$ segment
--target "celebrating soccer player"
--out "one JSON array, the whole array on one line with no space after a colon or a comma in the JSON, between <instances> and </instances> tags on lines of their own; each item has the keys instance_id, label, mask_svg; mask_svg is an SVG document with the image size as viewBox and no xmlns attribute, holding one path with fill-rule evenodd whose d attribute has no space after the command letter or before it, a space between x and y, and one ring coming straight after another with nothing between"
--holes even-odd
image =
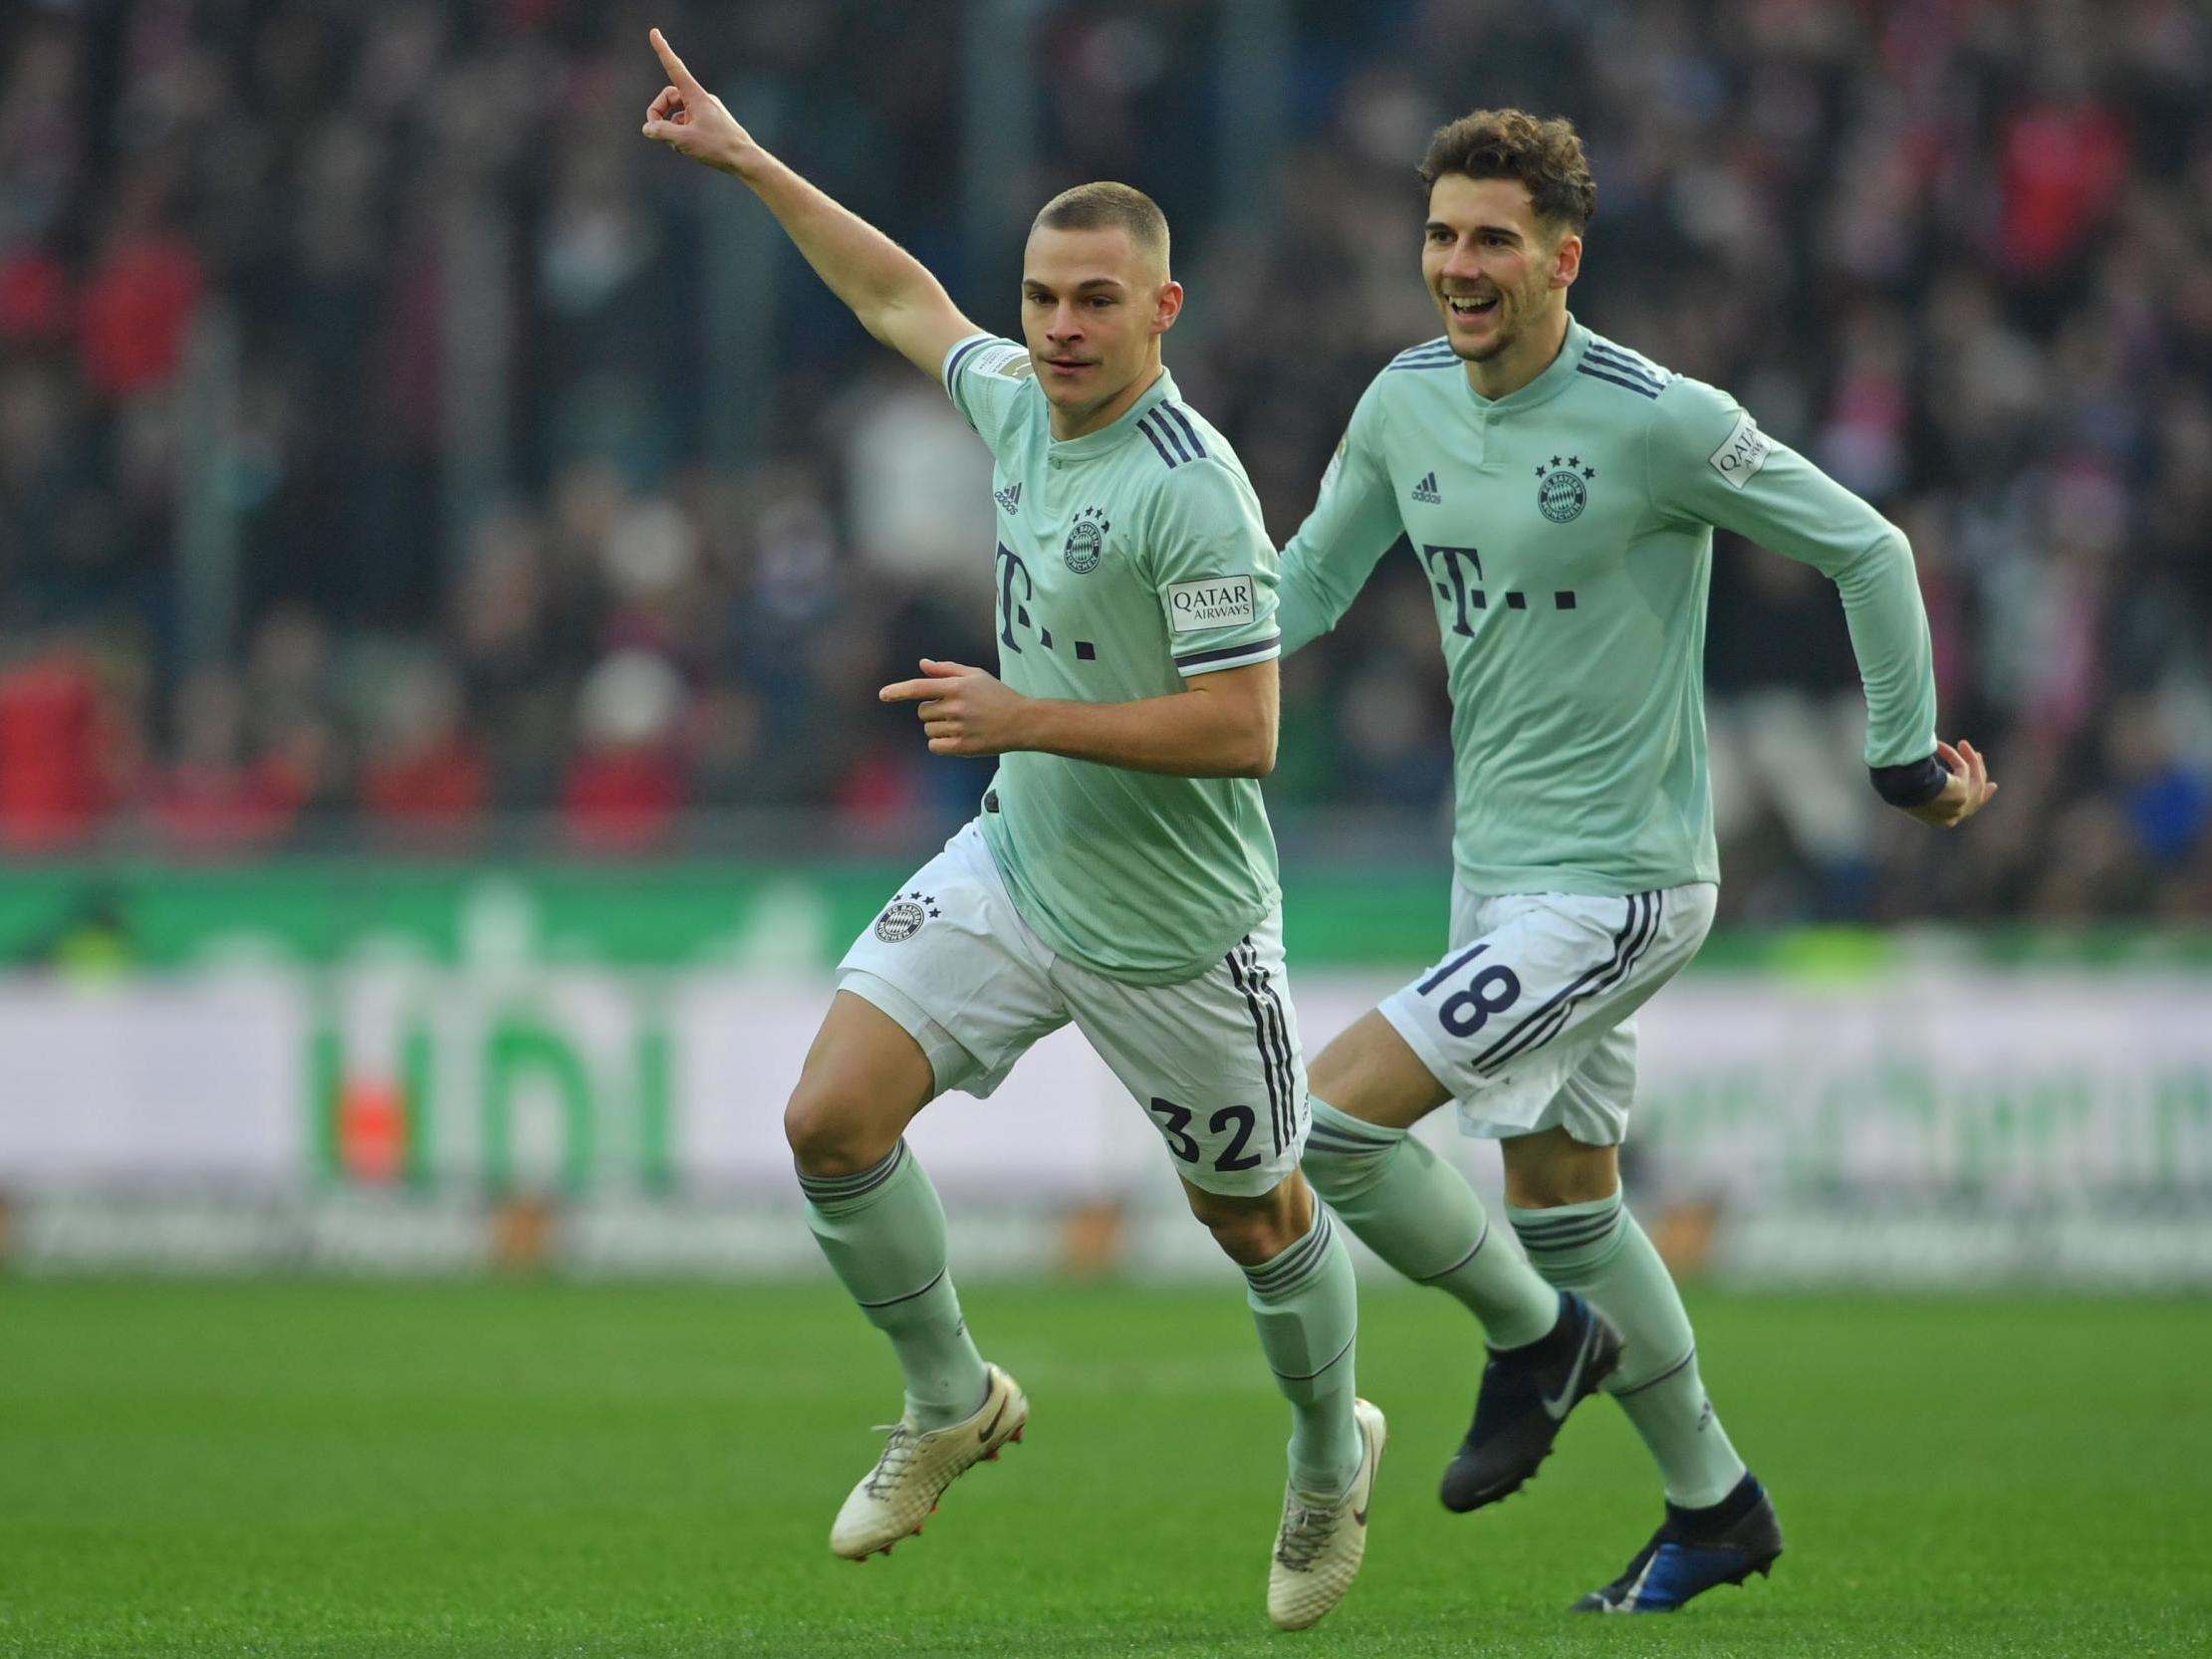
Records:
<instances>
[{"instance_id":1,"label":"celebrating soccer player","mask_svg":"<svg viewBox=\"0 0 2212 1659\"><path fill-rule=\"evenodd\" d=\"M1577 1603L1585 1611L1661 1611L1771 1565L1783 1546L1774 1507L1723 1431L1701 1382L1691 1326L1666 1268L1622 1202L1617 1159L1634 1087L1634 1011L1691 959L1713 920L1718 875L1699 678L1713 529L1721 526L1823 571L1840 589L1866 693L1871 784L1888 803L1930 824L1955 828L1995 793L1979 754L1937 741L1930 641L1906 539L1875 511L1769 436L1728 396L1591 332L1567 310L1597 192L1573 126L1506 111L1475 113L1438 130L1419 171L1429 191L1421 268L1446 333L1393 358L1360 398L1312 514L1283 554L1280 615L1286 651L1335 626L1384 551L1405 535L1434 593L1452 700L1457 780L1450 948L1441 961L1339 1037L1315 1060L1307 1175L1332 1208L1391 1267L1456 1297L1482 1320L1490 1347L1470 1430L1442 1479L1445 1505L1467 1511L1508 1496L1537 1470L1574 1403L1601 1385L1621 1403L1664 1476L1665 1522L1616 1580ZM1449 1100L1468 1132L1501 1140L1511 1236L1495 1230L1467 1182L1407 1132Z\"/></svg>"},{"instance_id":2,"label":"celebrating soccer player","mask_svg":"<svg viewBox=\"0 0 2212 1659\"><path fill-rule=\"evenodd\" d=\"M1180 401L1160 352L1183 298L1168 272L1168 226L1150 198L1121 184L1087 184L1046 203L1030 230L1020 291L1026 348L976 329L923 266L763 150L652 32L670 82L649 107L644 135L738 177L760 197L816 271L872 335L935 376L996 458L999 675L937 660L879 695L915 704L932 753L1003 757L978 816L910 879L854 946L785 1115L812 1230L844 1286L890 1340L905 1375L904 1417L835 1521L832 1549L858 1560L917 1532L950 1481L1022 1435L1029 1404L1012 1377L978 1357L948 1274L943 1209L902 1132L924 1105L949 1087L987 1095L1031 1044L1072 1020L1146 1109L1175 1161L1193 1211L1246 1274L1261 1346L1293 1414L1288 1491L1271 1564L1268 1612L1287 1629L1313 1624L1341 1600L1358 1567L1384 1419L1354 1393L1355 1296L1348 1251L1297 1168L1307 1132L1303 1061L1283 963L1276 854L1257 780L1273 766L1278 704L1276 562L1245 472L1220 434Z\"/></svg>"}]
</instances>

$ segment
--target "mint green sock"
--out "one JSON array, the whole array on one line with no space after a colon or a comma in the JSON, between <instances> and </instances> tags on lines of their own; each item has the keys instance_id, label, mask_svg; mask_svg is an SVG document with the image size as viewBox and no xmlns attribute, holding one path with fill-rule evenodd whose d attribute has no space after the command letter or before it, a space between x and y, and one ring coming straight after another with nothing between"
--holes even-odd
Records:
<instances>
[{"instance_id":1,"label":"mint green sock","mask_svg":"<svg viewBox=\"0 0 2212 1659\"><path fill-rule=\"evenodd\" d=\"M1293 1428L1289 1446L1290 1486L1303 1493L1334 1497L1346 1492L1356 1477L1365 1449L1352 1409L1355 1397L1356 1291L1352 1261L1324 1205L1316 1204L1314 1225L1304 1237L1266 1263L1246 1268L1248 1298L1264 1352L1280 1390L1292 1406Z\"/></svg>"},{"instance_id":2,"label":"mint green sock","mask_svg":"<svg viewBox=\"0 0 2212 1659\"><path fill-rule=\"evenodd\" d=\"M1698 1373L1694 1336L1676 1286L1657 1253L1616 1192L1604 1200L1540 1209L1509 1208L1509 1217L1537 1270L1556 1287L1581 1293L1619 1328L1625 1343L1621 1364L1604 1386L1618 1401L1660 1468L1670 1503L1699 1509L1720 1502L1747 1472L1711 1407Z\"/></svg>"},{"instance_id":3,"label":"mint green sock","mask_svg":"<svg viewBox=\"0 0 2212 1659\"><path fill-rule=\"evenodd\" d=\"M871 1168L850 1176L822 1177L799 1173L809 1225L832 1268L871 1323L889 1336L904 1375L906 1410L925 1430L944 1427L974 1413L989 1386L986 1368L968 1334L948 1269L945 1217L934 1187L902 1139L889 1155Z\"/></svg>"},{"instance_id":4,"label":"mint green sock","mask_svg":"<svg viewBox=\"0 0 2212 1659\"><path fill-rule=\"evenodd\" d=\"M1538 1340L1556 1325L1560 1307L1558 1292L1536 1272L1509 1231L1492 1228L1484 1207L1464 1176L1406 1131L1364 1122L1310 1094L1313 1122L1302 1166L1310 1182L1352 1232L1389 1266L1415 1282L1444 1290L1476 1314L1492 1347L1513 1348Z\"/></svg>"}]
</instances>

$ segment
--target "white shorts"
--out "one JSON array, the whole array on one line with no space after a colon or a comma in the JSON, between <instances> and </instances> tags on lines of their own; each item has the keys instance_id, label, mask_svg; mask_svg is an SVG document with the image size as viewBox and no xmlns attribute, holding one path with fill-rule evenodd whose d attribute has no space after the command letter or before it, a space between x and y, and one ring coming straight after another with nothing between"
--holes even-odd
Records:
<instances>
[{"instance_id":1,"label":"white shorts","mask_svg":"<svg viewBox=\"0 0 2212 1659\"><path fill-rule=\"evenodd\" d=\"M1552 893L1491 896L1467 892L1454 881L1449 952L1431 971L1383 1001L1379 1010L1455 1099L1465 1133L1502 1139L1560 1126L1586 1145L1616 1145L1624 1138L1635 1081L1635 1010L1692 959L1712 925L1718 888L1706 882L1624 897L1593 897Z\"/></svg>"},{"instance_id":2,"label":"white shorts","mask_svg":"<svg viewBox=\"0 0 2212 1659\"><path fill-rule=\"evenodd\" d=\"M1019 916L977 824L970 822L893 898L840 963L840 988L869 1001L914 1037L931 1063L936 1088L988 1096L1032 1044L1072 1021L1148 1113L1183 1178L1208 1192L1251 1197L1269 1191L1298 1166L1307 1134L1306 1070L1284 963L1279 906L1219 963L1191 980L1164 986L1136 985L1105 976L1059 956Z\"/></svg>"}]
</instances>

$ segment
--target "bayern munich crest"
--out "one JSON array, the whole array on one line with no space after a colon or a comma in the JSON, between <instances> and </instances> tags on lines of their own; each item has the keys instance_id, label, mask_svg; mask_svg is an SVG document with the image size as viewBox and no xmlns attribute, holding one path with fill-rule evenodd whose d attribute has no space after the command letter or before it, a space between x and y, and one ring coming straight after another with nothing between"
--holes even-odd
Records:
<instances>
[{"instance_id":1,"label":"bayern munich crest","mask_svg":"<svg viewBox=\"0 0 2212 1659\"><path fill-rule=\"evenodd\" d=\"M878 940L887 944L900 943L914 936L928 919L940 914L933 897L916 890L893 900L876 919L872 931Z\"/></svg>"},{"instance_id":2,"label":"bayern munich crest","mask_svg":"<svg viewBox=\"0 0 2212 1659\"><path fill-rule=\"evenodd\" d=\"M1064 548L1064 560L1069 570L1077 575L1086 575L1097 569L1101 562L1105 537L1111 527L1098 507L1087 507L1078 517L1070 532Z\"/></svg>"},{"instance_id":3,"label":"bayern munich crest","mask_svg":"<svg viewBox=\"0 0 2212 1659\"><path fill-rule=\"evenodd\" d=\"M1554 523L1567 523L1580 516L1588 503L1587 480L1595 477L1595 468L1583 465L1579 456L1562 457L1554 455L1548 465L1539 462L1535 470L1539 481L1538 505L1544 516Z\"/></svg>"}]
</instances>

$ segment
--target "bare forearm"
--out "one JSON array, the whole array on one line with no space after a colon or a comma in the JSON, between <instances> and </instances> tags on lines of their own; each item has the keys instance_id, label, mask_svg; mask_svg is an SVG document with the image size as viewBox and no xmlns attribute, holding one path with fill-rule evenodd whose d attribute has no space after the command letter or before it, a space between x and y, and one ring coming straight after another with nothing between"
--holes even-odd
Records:
<instances>
[{"instance_id":1,"label":"bare forearm","mask_svg":"<svg viewBox=\"0 0 2212 1659\"><path fill-rule=\"evenodd\" d=\"M1275 723L1214 693L1187 692L1123 703L1098 703L1045 699L1031 700L1026 707L1025 740L1020 747L1136 771L1188 777L1263 777L1273 769L1276 743Z\"/></svg>"},{"instance_id":2,"label":"bare forearm","mask_svg":"<svg viewBox=\"0 0 2212 1659\"><path fill-rule=\"evenodd\" d=\"M753 145L722 168L746 183L762 200L821 279L878 340L897 346L883 326L885 318L902 309L951 304L932 273L885 234L847 209L767 151Z\"/></svg>"}]
</instances>

